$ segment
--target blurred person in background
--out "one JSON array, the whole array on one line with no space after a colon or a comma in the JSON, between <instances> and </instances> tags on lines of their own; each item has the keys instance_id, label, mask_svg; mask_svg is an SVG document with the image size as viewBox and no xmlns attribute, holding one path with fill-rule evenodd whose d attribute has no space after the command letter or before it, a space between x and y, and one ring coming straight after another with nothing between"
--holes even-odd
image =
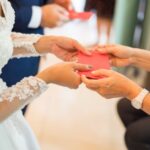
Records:
<instances>
[{"instance_id":1,"label":"blurred person in background","mask_svg":"<svg viewBox=\"0 0 150 150\"><path fill-rule=\"evenodd\" d=\"M16 17L14 26L13 31L17 32L26 33L42 34L44 33L43 28L46 27L52 28L58 26L62 25L69 20L68 15L66 8L69 3L65 4L60 3L61 1L59 0L55 0L58 2L53 1L53 3L49 3L51 2L47 0L10 0L11 3L13 8L14 8ZM37 74L39 66L40 61L40 57L33 57L31 58L11 59L7 65L3 68L3 72L1 76L1 77L7 84L7 86L11 86L15 84L23 78L26 77ZM24 114L26 110L26 106L23 110ZM64 3L66 1L64 0L63 0ZM59 5L61 4L64 6Z\"/></svg>"},{"instance_id":2,"label":"blurred person in background","mask_svg":"<svg viewBox=\"0 0 150 150\"><path fill-rule=\"evenodd\" d=\"M99 39L98 40L99 43L102 43L102 38L105 38L101 36L103 36L103 34L105 28L106 34L106 43L110 42L109 41L110 34L111 30L112 22L114 11L115 4L115 0L86 0L85 11L95 10L97 14L97 26Z\"/></svg>"}]
</instances>

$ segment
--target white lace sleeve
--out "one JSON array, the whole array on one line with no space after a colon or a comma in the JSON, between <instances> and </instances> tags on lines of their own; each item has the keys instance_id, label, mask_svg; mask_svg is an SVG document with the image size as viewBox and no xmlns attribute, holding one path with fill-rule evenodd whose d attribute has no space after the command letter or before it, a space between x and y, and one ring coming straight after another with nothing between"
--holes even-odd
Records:
<instances>
[{"instance_id":1,"label":"white lace sleeve","mask_svg":"<svg viewBox=\"0 0 150 150\"><path fill-rule=\"evenodd\" d=\"M42 80L38 78L34 77L30 76L32 77L27 77L22 80L15 85L11 87L7 88L0 93L0 102L1 102L5 100L6 100L10 102L12 102L14 100L19 100L26 101L27 103L38 96L45 91L48 87L48 85Z\"/></svg>"},{"instance_id":2,"label":"white lace sleeve","mask_svg":"<svg viewBox=\"0 0 150 150\"><path fill-rule=\"evenodd\" d=\"M18 57L16 58L25 57L38 56L40 55L36 50L34 46L35 43L40 39L41 35L37 34L25 34L13 32L11 36L12 38L14 48L13 57Z\"/></svg>"}]
</instances>

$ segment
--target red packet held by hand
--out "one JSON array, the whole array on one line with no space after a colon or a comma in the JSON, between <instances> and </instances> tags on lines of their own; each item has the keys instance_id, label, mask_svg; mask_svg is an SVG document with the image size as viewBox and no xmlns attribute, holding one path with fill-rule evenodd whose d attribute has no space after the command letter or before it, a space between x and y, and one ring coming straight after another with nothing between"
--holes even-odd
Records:
<instances>
[{"instance_id":1,"label":"red packet held by hand","mask_svg":"<svg viewBox=\"0 0 150 150\"><path fill-rule=\"evenodd\" d=\"M106 54L101 54L98 52L94 51L91 56L86 55L80 52L79 51L78 58L78 62L82 64L87 64L92 66L93 67L92 70L88 71L79 72L80 75L84 75L89 78L93 79L97 79L104 78L99 76L95 76L90 72L100 69L109 69L111 68L109 62L109 56Z\"/></svg>"},{"instance_id":2,"label":"red packet held by hand","mask_svg":"<svg viewBox=\"0 0 150 150\"><path fill-rule=\"evenodd\" d=\"M86 20L90 19L90 17L94 14L91 12L76 12L73 10L69 10L69 18L72 19L77 19Z\"/></svg>"}]
</instances>

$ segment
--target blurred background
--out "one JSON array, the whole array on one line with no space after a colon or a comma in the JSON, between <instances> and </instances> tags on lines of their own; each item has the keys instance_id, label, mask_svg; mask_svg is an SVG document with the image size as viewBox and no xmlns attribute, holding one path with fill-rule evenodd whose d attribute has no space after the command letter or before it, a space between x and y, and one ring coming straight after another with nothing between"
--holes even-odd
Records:
<instances>
[{"instance_id":1,"label":"blurred background","mask_svg":"<svg viewBox=\"0 0 150 150\"><path fill-rule=\"evenodd\" d=\"M82 84L78 90L73 90L55 85L51 85L48 91L30 105L27 113L26 114L26 118L36 135L39 141L42 150L119 150L126 150L123 138L125 130L116 112L116 104L119 99L108 100L87 89ZM95 13L88 21L75 20L71 21L60 27L49 29L45 29L45 34L52 35L63 35L74 38L87 47L93 46L98 44L115 43L127 45L135 47L140 47L146 49L150 49L150 43L149 41L150 31L148 27L150 23L149 19L150 15L150 0L116 0L114 6L106 4L95 7L91 5L90 1L82 0L72 0L72 3L75 10L80 12L85 10L90 11L94 11ZM118 70L149 89L148 84L150 85L149 74L141 70L130 67L124 70ZM40 69L42 69L50 65L60 62L61 61L54 56L48 55L43 57L41 62Z\"/></svg>"}]
</instances>

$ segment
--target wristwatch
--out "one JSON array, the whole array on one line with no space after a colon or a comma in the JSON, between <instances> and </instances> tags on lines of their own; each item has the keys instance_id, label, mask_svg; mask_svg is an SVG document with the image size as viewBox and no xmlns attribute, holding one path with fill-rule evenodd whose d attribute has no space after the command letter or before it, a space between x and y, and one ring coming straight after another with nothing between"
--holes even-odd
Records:
<instances>
[{"instance_id":1,"label":"wristwatch","mask_svg":"<svg viewBox=\"0 0 150 150\"><path fill-rule=\"evenodd\" d=\"M149 92L148 90L144 89L133 99L132 98L131 104L134 108L139 109L143 108L142 107L142 106L144 99Z\"/></svg>"}]
</instances>

